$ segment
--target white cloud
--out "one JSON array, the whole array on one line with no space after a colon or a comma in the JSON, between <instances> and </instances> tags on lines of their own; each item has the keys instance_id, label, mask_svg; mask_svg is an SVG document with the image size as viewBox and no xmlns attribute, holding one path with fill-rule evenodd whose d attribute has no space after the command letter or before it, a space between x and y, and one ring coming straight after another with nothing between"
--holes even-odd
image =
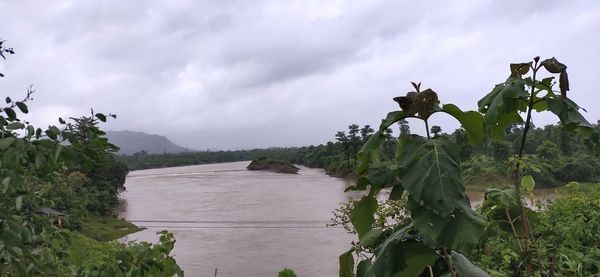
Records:
<instances>
[{"instance_id":1,"label":"white cloud","mask_svg":"<svg viewBox=\"0 0 600 277\"><path fill-rule=\"evenodd\" d=\"M590 104L599 101L594 86L600 71L593 62L600 60L599 35L596 28L600 19L600 5L592 1L432 1L312 1L104 1L0 2L3 30L0 34L17 51L0 68L7 76L0 81L8 96L19 98L31 82L38 91L32 104L31 120L43 125L55 121L46 119L87 114L92 107L98 111L116 113L120 117L106 126L112 129L126 129L166 135L184 146L200 149L220 149L317 144L333 139L334 133L352 123L377 125L389 110L397 108L391 98L410 89L410 81L419 81L439 92L443 101L474 109L478 99L506 77L509 63L529 60L534 56L555 56L568 65L573 98L589 110L588 118L595 122L600 116L600 110ZM435 122L448 131L457 126L448 119L436 118ZM536 116L539 125L554 122L555 118Z\"/></svg>"}]
</instances>

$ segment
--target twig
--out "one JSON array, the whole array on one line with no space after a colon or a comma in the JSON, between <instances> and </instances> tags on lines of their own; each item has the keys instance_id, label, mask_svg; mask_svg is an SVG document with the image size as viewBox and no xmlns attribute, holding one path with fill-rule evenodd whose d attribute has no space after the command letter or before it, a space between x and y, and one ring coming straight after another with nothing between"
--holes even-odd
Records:
<instances>
[{"instance_id":1,"label":"twig","mask_svg":"<svg viewBox=\"0 0 600 277\"><path fill-rule=\"evenodd\" d=\"M448 269L450 272L452 277L457 277L457 275L454 269L453 264L451 258L448 253L446 249L447 248L442 248L442 251L445 258Z\"/></svg>"}]
</instances>

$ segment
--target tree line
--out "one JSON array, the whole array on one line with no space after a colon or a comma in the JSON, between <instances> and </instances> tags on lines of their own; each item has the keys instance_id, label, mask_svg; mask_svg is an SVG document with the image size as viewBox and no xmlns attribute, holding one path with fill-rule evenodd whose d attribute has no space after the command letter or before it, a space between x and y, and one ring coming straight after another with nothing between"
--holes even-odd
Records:
<instances>
[{"instance_id":1,"label":"tree line","mask_svg":"<svg viewBox=\"0 0 600 277\"><path fill-rule=\"evenodd\" d=\"M344 177L353 175L356 167L357 153L363 145L375 132L370 125L349 124L346 130L337 131L332 140L324 144L299 147L259 149L230 151L208 151L173 154L159 154L149 155L141 152L131 155L120 155L115 157L126 164L131 170L252 160L262 157L283 160L313 168L322 168L332 176ZM594 146L588 143L580 136L561 128L559 124L550 124L543 127L537 127L532 124L524 148L525 159L540 171L532 173L542 187L554 187L566 184L571 181L588 182L598 181L600 177L600 164L591 153ZM506 140L495 140L474 146L469 143L465 130L460 128L446 134L440 126L432 125L429 131L433 137L445 137L457 143L466 185L480 185L487 183L507 184L508 180L505 173L508 167L511 154L517 151L524 128L523 124L515 124L505 130ZM382 147L381 155L382 161L390 161L394 159L399 138L412 135L407 120L402 120L393 128L387 128L384 132L385 141ZM600 121L593 125L598 130Z\"/></svg>"}]
</instances>

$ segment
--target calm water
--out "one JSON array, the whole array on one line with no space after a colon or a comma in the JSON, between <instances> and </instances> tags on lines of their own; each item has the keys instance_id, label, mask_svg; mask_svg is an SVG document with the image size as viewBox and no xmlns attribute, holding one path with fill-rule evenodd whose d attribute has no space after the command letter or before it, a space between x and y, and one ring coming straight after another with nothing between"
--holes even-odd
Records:
<instances>
[{"instance_id":1,"label":"calm water","mask_svg":"<svg viewBox=\"0 0 600 277\"><path fill-rule=\"evenodd\" d=\"M218 267L218 276L274 276L285 267L293 268L299 276L338 276L338 256L349 248L353 237L340 228L325 227L332 215L331 211L348 199L343 191L347 184L344 180L327 176L320 170L301 167L299 175L280 174L258 171L249 171L245 169L249 162L229 163L134 171L129 174L126 182L127 192L123 197L123 210L120 215L146 230L131 235L126 239L157 241L156 232L165 229L172 231L177 239L174 251L178 263L184 270L187 276L214 276L214 270Z\"/></svg>"}]
</instances>

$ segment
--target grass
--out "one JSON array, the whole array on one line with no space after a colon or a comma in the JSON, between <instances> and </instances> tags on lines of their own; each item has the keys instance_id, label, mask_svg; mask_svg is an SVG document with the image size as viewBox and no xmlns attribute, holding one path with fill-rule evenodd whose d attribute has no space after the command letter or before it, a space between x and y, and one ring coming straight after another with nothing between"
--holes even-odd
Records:
<instances>
[{"instance_id":1,"label":"grass","mask_svg":"<svg viewBox=\"0 0 600 277\"><path fill-rule=\"evenodd\" d=\"M104 216L88 215L82 222L80 233L90 238L103 242L114 240L122 237L128 234L140 231L142 229L127 221L111 216Z\"/></svg>"},{"instance_id":2,"label":"grass","mask_svg":"<svg viewBox=\"0 0 600 277\"><path fill-rule=\"evenodd\" d=\"M64 258L71 261L71 263L81 266L87 264L94 264L99 263L107 256L111 256L116 250L113 244L100 242L87 236L74 232L63 230L62 235L65 240L57 240L58 246L66 250L65 252L68 256Z\"/></svg>"},{"instance_id":3,"label":"grass","mask_svg":"<svg viewBox=\"0 0 600 277\"><path fill-rule=\"evenodd\" d=\"M579 190L585 192L589 192L595 190L599 190L600 188L600 183L579 183Z\"/></svg>"}]
</instances>

